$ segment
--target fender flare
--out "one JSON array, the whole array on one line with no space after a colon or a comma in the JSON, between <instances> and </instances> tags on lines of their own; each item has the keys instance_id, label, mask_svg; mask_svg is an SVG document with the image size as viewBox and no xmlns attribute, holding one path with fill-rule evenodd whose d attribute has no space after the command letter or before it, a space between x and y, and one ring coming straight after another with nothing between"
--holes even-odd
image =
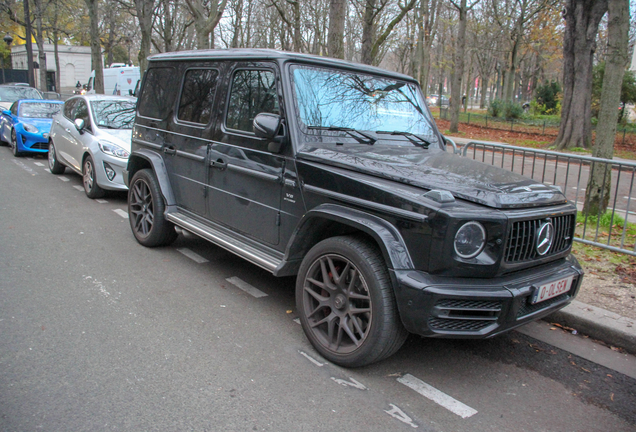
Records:
<instances>
[{"instance_id":1,"label":"fender flare","mask_svg":"<svg viewBox=\"0 0 636 432\"><path fill-rule=\"evenodd\" d=\"M135 173L141 169L147 168L149 164L154 172L158 181L165 203L166 207L176 205L176 203L164 161L161 155L153 151L145 149L141 149L135 151L130 155L126 171L124 173L124 178L126 185L130 187L130 183Z\"/></svg>"},{"instance_id":2,"label":"fender flare","mask_svg":"<svg viewBox=\"0 0 636 432\"><path fill-rule=\"evenodd\" d=\"M296 271L307 251L316 243L316 239L320 241L328 237L323 235L316 236L316 227L311 223L318 219L325 221L332 221L361 231L373 238L379 247L387 266L391 269L413 269L414 265L404 241L399 231L389 222L377 216L355 209L349 208L334 204L322 204L307 212L300 221L289 241L287 248L283 267L292 267ZM281 275L292 274L289 268L279 268Z\"/></svg>"}]
</instances>

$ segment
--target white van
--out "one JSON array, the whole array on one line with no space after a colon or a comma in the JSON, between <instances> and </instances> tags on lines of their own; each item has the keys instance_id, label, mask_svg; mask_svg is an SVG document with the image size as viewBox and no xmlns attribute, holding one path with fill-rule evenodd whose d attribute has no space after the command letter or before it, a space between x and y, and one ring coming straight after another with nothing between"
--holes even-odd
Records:
<instances>
[{"instance_id":1,"label":"white van","mask_svg":"<svg viewBox=\"0 0 636 432\"><path fill-rule=\"evenodd\" d=\"M113 67L103 69L104 81L104 95L121 95L125 96L135 91L136 85L140 78L140 74L139 67ZM90 75L89 80L85 88L87 94L95 94L94 84L95 76L95 71L93 70Z\"/></svg>"}]
</instances>

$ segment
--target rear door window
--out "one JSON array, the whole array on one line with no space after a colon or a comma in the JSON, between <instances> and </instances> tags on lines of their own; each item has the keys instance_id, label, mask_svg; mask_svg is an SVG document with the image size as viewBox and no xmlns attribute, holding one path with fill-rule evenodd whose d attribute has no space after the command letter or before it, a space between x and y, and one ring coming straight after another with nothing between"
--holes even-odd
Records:
<instances>
[{"instance_id":1,"label":"rear door window","mask_svg":"<svg viewBox=\"0 0 636 432\"><path fill-rule=\"evenodd\" d=\"M177 118L182 121L198 124L208 124L212 116L212 109L218 81L219 72L214 69L191 69L186 71L182 90L179 102Z\"/></svg>"},{"instance_id":2,"label":"rear door window","mask_svg":"<svg viewBox=\"0 0 636 432\"><path fill-rule=\"evenodd\" d=\"M168 67L159 67L149 69L145 75L145 80L142 93L139 100L138 109L141 116L160 120L164 120L173 107L176 91L176 73L174 68Z\"/></svg>"}]
</instances>

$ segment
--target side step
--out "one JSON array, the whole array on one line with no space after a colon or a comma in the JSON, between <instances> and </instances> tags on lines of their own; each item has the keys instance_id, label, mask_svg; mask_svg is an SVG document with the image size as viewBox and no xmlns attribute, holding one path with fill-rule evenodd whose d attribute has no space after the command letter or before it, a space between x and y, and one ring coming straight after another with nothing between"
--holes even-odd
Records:
<instances>
[{"instance_id":1,"label":"side step","mask_svg":"<svg viewBox=\"0 0 636 432\"><path fill-rule=\"evenodd\" d=\"M280 252L272 250L264 250L255 246L248 240L224 228L217 225L214 227L200 222L193 218L178 211L166 213L166 217L170 222L207 240L235 254L260 267L272 273L282 263L284 255Z\"/></svg>"}]
</instances>

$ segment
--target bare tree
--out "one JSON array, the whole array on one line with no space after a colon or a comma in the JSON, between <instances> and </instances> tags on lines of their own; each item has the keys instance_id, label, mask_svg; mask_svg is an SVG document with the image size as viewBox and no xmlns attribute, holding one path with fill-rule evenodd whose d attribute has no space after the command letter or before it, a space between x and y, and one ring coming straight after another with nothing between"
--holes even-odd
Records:
<instances>
[{"instance_id":1,"label":"bare tree","mask_svg":"<svg viewBox=\"0 0 636 432\"><path fill-rule=\"evenodd\" d=\"M90 21L90 31L91 53L91 57L92 67L95 72L93 87L96 93L104 94L103 63L102 64L100 37L98 23L99 23L98 0L84 0L88 9L88 13Z\"/></svg>"},{"instance_id":2,"label":"bare tree","mask_svg":"<svg viewBox=\"0 0 636 432\"><path fill-rule=\"evenodd\" d=\"M329 5L329 18L328 51L329 56L336 58L344 59L344 40L345 20L347 12L347 0L330 0Z\"/></svg>"}]
</instances>

